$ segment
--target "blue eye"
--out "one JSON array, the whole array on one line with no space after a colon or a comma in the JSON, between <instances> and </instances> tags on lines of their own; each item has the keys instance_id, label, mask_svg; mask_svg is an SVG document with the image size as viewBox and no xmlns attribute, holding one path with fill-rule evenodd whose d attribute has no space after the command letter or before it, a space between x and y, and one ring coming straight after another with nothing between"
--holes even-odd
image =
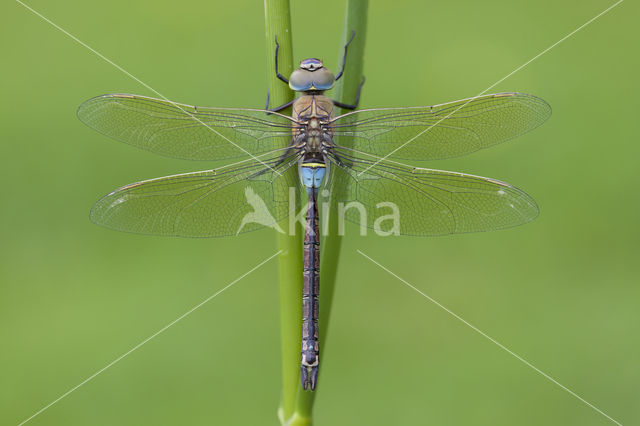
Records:
<instances>
[{"instance_id":1,"label":"blue eye","mask_svg":"<svg viewBox=\"0 0 640 426\"><path fill-rule=\"evenodd\" d=\"M314 71L308 70L301 67L293 71L289 79L289 85L293 91L323 91L331 89L335 83L335 77L331 71L324 67L321 68Z\"/></svg>"},{"instance_id":2,"label":"blue eye","mask_svg":"<svg viewBox=\"0 0 640 426\"><path fill-rule=\"evenodd\" d=\"M313 82L308 80L304 80L298 81L298 79L290 78L289 86L290 86L292 90L297 91L304 91L311 90L313 86Z\"/></svg>"},{"instance_id":3,"label":"blue eye","mask_svg":"<svg viewBox=\"0 0 640 426\"><path fill-rule=\"evenodd\" d=\"M324 82L320 81L314 81L312 85L315 89L320 90L328 90L332 88L334 83L333 79L332 81L328 81Z\"/></svg>"}]
</instances>

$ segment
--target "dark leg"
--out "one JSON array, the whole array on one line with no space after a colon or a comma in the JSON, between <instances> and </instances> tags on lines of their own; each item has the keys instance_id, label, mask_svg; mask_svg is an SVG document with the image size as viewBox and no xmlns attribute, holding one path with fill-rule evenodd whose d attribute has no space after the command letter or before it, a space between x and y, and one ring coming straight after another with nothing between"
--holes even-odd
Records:
<instances>
[{"instance_id":1,"label":"dark leg","mask_svg":"<svg viewBox=\"0 0 640 426\"><path fill-rule=\"evenodd\" d=\"M345 45L344 50L344 54L343 59L342 68L335 78L336 81L340 79L343 74L345 69L347 53L347 49L350 43L351 43L355 36L355 31L352 31L352 35L348 42Z\"/></svg>"},{"instance_id":2,"label":"dark leg","mask_svg":"<svg viewBox=\"0 0 640 426\"><path fill-rule=\"evenodd\" d=\"M280 157L273 166L266 167L247 177L247 179L251 179L260 176L269 171L274 169L284 163L286 159L290 156L294 149L293 145L294 141L293 137L287 148L288 148Z\"/></svg>"},{"instance_id":3,"label":"dark leg","mask_svg":"<svg viewBox=\"0 0 640 426\"><path fill-rule=\"evenodd\" d=\"M343 168L347 168L349 167L340 157L337 153L333 152L327 152L326 156L327 154L331 160L332 159L339 167Z\"/></svg>"},{"instance_id":4,"label":"dark leg","mask_svg":"<svg viewBox=\"0 0 640 426\"><path fill-rule=\"evenodd\" d=\"M279 79L287 84L289 83L289 80L279 73L278 68L278 57L279 45L277 41L277 35L275 38L276 47L275 52L275 70L276 74ZM345 56L346 54L346 46L345 48Z\"/></svg>"},{"instance_id":5,"label":"dark leg","mask_svg":"<svg viewBox=\"0 0 640 426\"><path fill-rule=\"evenodd\" d=\"M278 112L290 106L294 103L295 99L275 108L269 109L269 105L270 93L268 90L265 108L266 111L274 112ZM269 113L266 114L269 115Z\"/></svg>"},{"instance_id":6,"label":"dark leg","mask_svg":"<svg viewBox=\"0 0 640 426\"><path fill-rule=\"evenodd\" d=\"M338 101L333 100L334 105L340 108L351 110L355 110L357 107L359 103L361 92L362 87L365 82L365 79L363 75L363 78L359 86L356 94L355 99L353 104L345 104Z\"/></svg>"}]
</instances>

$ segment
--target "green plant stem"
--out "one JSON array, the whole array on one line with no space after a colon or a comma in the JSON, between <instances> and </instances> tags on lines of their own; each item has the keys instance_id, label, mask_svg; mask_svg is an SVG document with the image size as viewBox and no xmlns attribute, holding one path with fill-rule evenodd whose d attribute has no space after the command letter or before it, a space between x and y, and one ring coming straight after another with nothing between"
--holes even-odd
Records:
<instances>
[{"instance_id":1,"label":"green plant stem","mask_svg":"<svg viewBox=\"0 0 640 426\"><path fill-rule=\"evenodd\" d=\"M368 0L348 0L346 8L345 24L343 32L343 42L339 51L338 67L342 65L343 51L344 45L355 31L356 35L348 49L348 55L344 75L337 83L334 95L336 99L343 103L352 104L355 98L358 87L362 79L364 51L366 36ZM342 238L338 233L337 201L333 197L329 201L329 211L328 230L322 231L325 236L321 244L320 271L320 313L319 332L321 337L320 352L320 376L324 375L322 365L323 361L322 354L327 344L327 334L341 248ZM290 424L303 425L310 424L314 399L316 392L305 392L299 385L295 416L291 419L299 422ZM336 110L336 115L347 111ZM323 385L319 379L319 389Z\"/></svg>"},{"instance_id":2,"label":"green plant stem","mask_svg":"<svg viewBox=\"0 0 640 426\"><path fill-rule=\"evenodd\" d=\"M278 415L282 424L293 415L299 378L301 323L302 312L301 301L302 277L302 227L296 223L295 233L289 233L289 223L282 223L281 226L285 233L277 233L277 246L282 251L279 257L279 271L281 322L282 364L282 384L281 399ZM271 108L293 100L293 93L287 85L278 79L275 73L275 42L276 36L280 46L278 60L279 70L282 75L289 76L292 70L292 37L289 0L265 0L265 18L267 57L267 74ZM292 168L285 173L294 174L292 182L297 178L297 168ZM296 197L296 212L300 210L299 197ZM290 141L283 137L282 146L284 147ZM288 194L280 194L281 199L288 199ZM283 110L282 114L290 114L290 110Z\"/></svg>"},{"instance_id":3,"label":"green plant stem","mask_svg":"<svg viewBox=\"0 0 640 426\"><path fill-rule=\"evenodd\" d=\"M278 415L282 425L295 426L310 426L315 392L302 391L299 379L302 306L300 298L302 285L302 227L297 222L295 233L279 233L277 238L278 248L283 251L279 257L280 299L281 305L282 371L282 393ZM292 72L292 35L288 0L265 0L265 13L268 73L268 80L271 107L281 105L293 99L293 93L275 74L275 41L276 35L280 45L278 62L280 74L287 76ZM342 46L350 39L353 30L357 34L350 47L344 75L336 86L334 97L344 103L352 103L362 78L363 60L366 31L368 0L348 0ZM338 233L337 202L332 198L329 202L328 227L322 243L321 267L320 332L322 337L321 354L326 340L342 238ZM339 63L341 67L344 48L340 47ZM296 212L300 210L300 197L296 197ZM283 229L289 230L289 223L282 223ZM286 172L297 174L297 170L293 168ZM289 141L283 139L283 146ZM283 114L291 113L286 109Z\"/></svg>"}]
</instances>

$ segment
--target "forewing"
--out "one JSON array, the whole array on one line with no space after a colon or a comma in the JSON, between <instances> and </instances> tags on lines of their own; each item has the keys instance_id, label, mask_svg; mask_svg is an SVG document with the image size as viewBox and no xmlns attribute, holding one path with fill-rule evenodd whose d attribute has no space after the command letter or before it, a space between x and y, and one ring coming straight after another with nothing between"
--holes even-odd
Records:
<instances>
[{"instance_id":1,"label":"forewing","mask_svg":"<svg viewBox=\"0 0 640 426\"><path fill-rule=\"evenodd\" d=\"M543 100L531 95L520 93L499 93L461 100L445 104L423 107L371 109L361 110L345 114L334 119L332 126L337 144L382 157L388 156L396 159L429 160L448 158L469 153L507 141L531 130L543 123L551 115L551 107Z\"/></svg>"},{"instance_id":2,"label":"forewing","mask_svg":"<svg viewBox=\"0 0 640 426\"><path fill-rule=\"evenodd\" d=\"M268 226L278 230L277 223L288 215L288 188L297 186L295 169L296 159L294 155L276 166L277 160L262 159L263 163L249 162L219 169L158 178L127 185L101 198L91 209L92 222L121 231L144 234L191 237L213 237L235 235Z\"/></svg>"},{"instance_id":3,"label":"forewing","mask_svg":"<svg viewBox=\"0 0 640 426\"><path fill-rule=\"evenodd\" d=\"M402 235L430 236L495 230L511 227L529 222L538 216L538 207L531 197L514 186L497 180L460 173L410 167L397 163L384 162L378 163L341 152L342 165L332 163L332 194L348 208L344 212L346 220L383 232L394 232L393 225L397 226L396 231ZM397 210L397 222L389 218ZM349 202L357 202L349 207ZM384 215L389 219L383 220Z\"/></svg>"},{"instance_id":4,"label":"forewing","mask_svg":"<svg viewBox=\"0 0 640 426\"><path fill-rule=\"evenodd\" d=\"M128 144L165 156L193 160L221 160L259 155L287 145L291 137L291 129L294 125L290 117L261 110L200 107L181 104L137 95L119 94L109 94L87 100L78 108L78 117L83 123L105 135Z\"/></svg>"}]
</instances>

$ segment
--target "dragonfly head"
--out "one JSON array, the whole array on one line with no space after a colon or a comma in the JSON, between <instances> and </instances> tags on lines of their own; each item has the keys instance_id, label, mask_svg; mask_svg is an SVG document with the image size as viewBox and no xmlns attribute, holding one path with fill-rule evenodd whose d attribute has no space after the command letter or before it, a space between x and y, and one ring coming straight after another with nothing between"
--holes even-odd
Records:
<instances>
[{"instance_id":1,"label":"dragonfly head","mask_svg":"<svg viewBox=\"0 0 640 426\"><path fill-rule=\"evenodd\" d=\"M333 73L323 65L321 60L314 58L309 58L301 61L299 68L293 71L289 79L289 85L292 90L301 92L312 91L323 91L331 89L335 83L335 77Z\"/></svg>"}]
</instances>

